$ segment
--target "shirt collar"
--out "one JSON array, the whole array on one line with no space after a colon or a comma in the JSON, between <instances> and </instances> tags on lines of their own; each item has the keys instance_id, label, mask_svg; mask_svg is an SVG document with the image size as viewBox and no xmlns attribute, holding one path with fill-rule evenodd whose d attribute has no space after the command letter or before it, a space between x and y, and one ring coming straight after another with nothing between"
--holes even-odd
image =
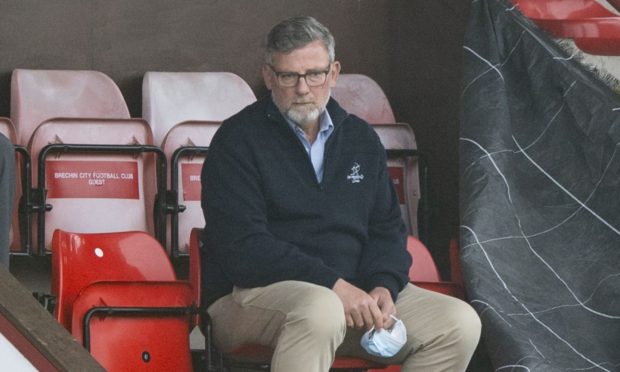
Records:
<instances>
[{"instance_id":1,"label":"shirt collar","mask_svg":"<svg viewBox=\"0 0 620 372\"><path fill-rule=\"evenodd\" d=\"M334 124L328 111L324 110L319 117L319 133L330 131L334 128ZM289 125L296 133L303 132L303 130L294 122L285 116L285 119Z\"/></svg>"}]
</instances>

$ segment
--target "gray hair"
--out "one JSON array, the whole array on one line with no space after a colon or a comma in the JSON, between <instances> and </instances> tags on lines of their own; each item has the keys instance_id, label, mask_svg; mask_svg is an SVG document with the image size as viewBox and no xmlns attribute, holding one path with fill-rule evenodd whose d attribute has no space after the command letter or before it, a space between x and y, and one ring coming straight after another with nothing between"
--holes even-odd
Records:
<instances>
[{"instance_id":1,"label":"gray hair","mask_svg":"<svg viewBox=\"0 0 620 372\"><path fill-rule=\"evenodd\" d=\"M299 16L290 18L282 21L271 29L266 39L265 46L266 52L265 61L268 65L273 63L272 57L274 53L288 53L296 49L301 48L312 42L319 40L322 41L328 52L330 62L335 61L335 41L333 36L328 29L314 18L309 16Z\"/></svg>"}]
</instances>

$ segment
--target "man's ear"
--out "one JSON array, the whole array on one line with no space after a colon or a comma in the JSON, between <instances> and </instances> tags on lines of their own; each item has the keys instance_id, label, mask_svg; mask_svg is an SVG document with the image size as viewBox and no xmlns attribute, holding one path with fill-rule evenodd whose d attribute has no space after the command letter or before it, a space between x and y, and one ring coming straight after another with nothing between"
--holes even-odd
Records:
<instances>
[{"instance_id":1,"label":"man's ear","mask_svg":"<svg viewBox=\"0 0 620 372\"><path fill-rule=\"evenodd\" d=\"M271 70L270 67L265 64L264 64L262 68L262 73L265 85L267 89L272 90L273 84L273 75Z\"/></svg>"},{"instance_id":2,"label":"man's ear","mask_svg":"<svg viewBox=\"0 0 620 372\"><path fill-rule=\"evenodd\" d=\"M330 88L335 86L340 73L341 67L340 63L338 61L334 61L333 64L332 68L330 70L328 78L329 80L329 84Z\"/></svg>"}]
</instances>

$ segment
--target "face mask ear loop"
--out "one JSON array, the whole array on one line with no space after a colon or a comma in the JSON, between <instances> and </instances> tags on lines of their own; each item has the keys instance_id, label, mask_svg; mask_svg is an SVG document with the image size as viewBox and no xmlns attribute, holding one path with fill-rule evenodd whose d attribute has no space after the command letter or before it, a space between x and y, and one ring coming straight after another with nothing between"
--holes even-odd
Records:
<instances>
[{"instance_id":1,"label":"face mask ear loop","mask_svg":"<svg viewBox=\"0 0 620 372\"><path fill-rule=\"evenodd\" d=\"M394 316L395 315L390 314L390 317L395 321L393 325L388 329L386 329L390 334L392 330L393 330L396 325L396 323L400 321L399 319Z\"/></svg>"},{"instance_id":2,"label":"face mask ear loop","mask_svg":"<svg viewBox=\"0 0 620 372\"><path fill-rule=\"evenodd\" d=\"M374 335L375 335L375 331L374 328L370 330L369 329L368 338L370 340L372 340Z\"/></svg>"}]
</instances>

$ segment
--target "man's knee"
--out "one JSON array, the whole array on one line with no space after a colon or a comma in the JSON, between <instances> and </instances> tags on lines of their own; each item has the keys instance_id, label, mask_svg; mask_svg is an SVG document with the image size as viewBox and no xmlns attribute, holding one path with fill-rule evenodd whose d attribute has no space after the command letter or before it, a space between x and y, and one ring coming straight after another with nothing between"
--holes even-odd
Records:
<instances>
[{"instance_id":1,"label":"man's knee","mask_svg":"<svg viewBox=\"0 0 620 372\"><path fill-rule=\"evenodd\" d=\"M461 301L455 302L446 316L447 315L446 321L450 324L447 335L453 343L458 344L463 351L470 350L472 353L479 341L481 330L481 322L479 316L471 306L465 302Z\"/></svg>"},{"instance_id":2,"label":"man's knee","mask_svg":"<svg viewBox=\"0 0 620 372\"><path fill-rule=\"evenodd\" d=\"M286 326L295 327L296 331L312 335L318 339L325 339L336 338L342 340L346 332L346 322L342 303L338 297L332 290L322 287L316 286L316 287L305 291L303 303L287 315L286 322Z\"/></svg>"}]
</instances>

